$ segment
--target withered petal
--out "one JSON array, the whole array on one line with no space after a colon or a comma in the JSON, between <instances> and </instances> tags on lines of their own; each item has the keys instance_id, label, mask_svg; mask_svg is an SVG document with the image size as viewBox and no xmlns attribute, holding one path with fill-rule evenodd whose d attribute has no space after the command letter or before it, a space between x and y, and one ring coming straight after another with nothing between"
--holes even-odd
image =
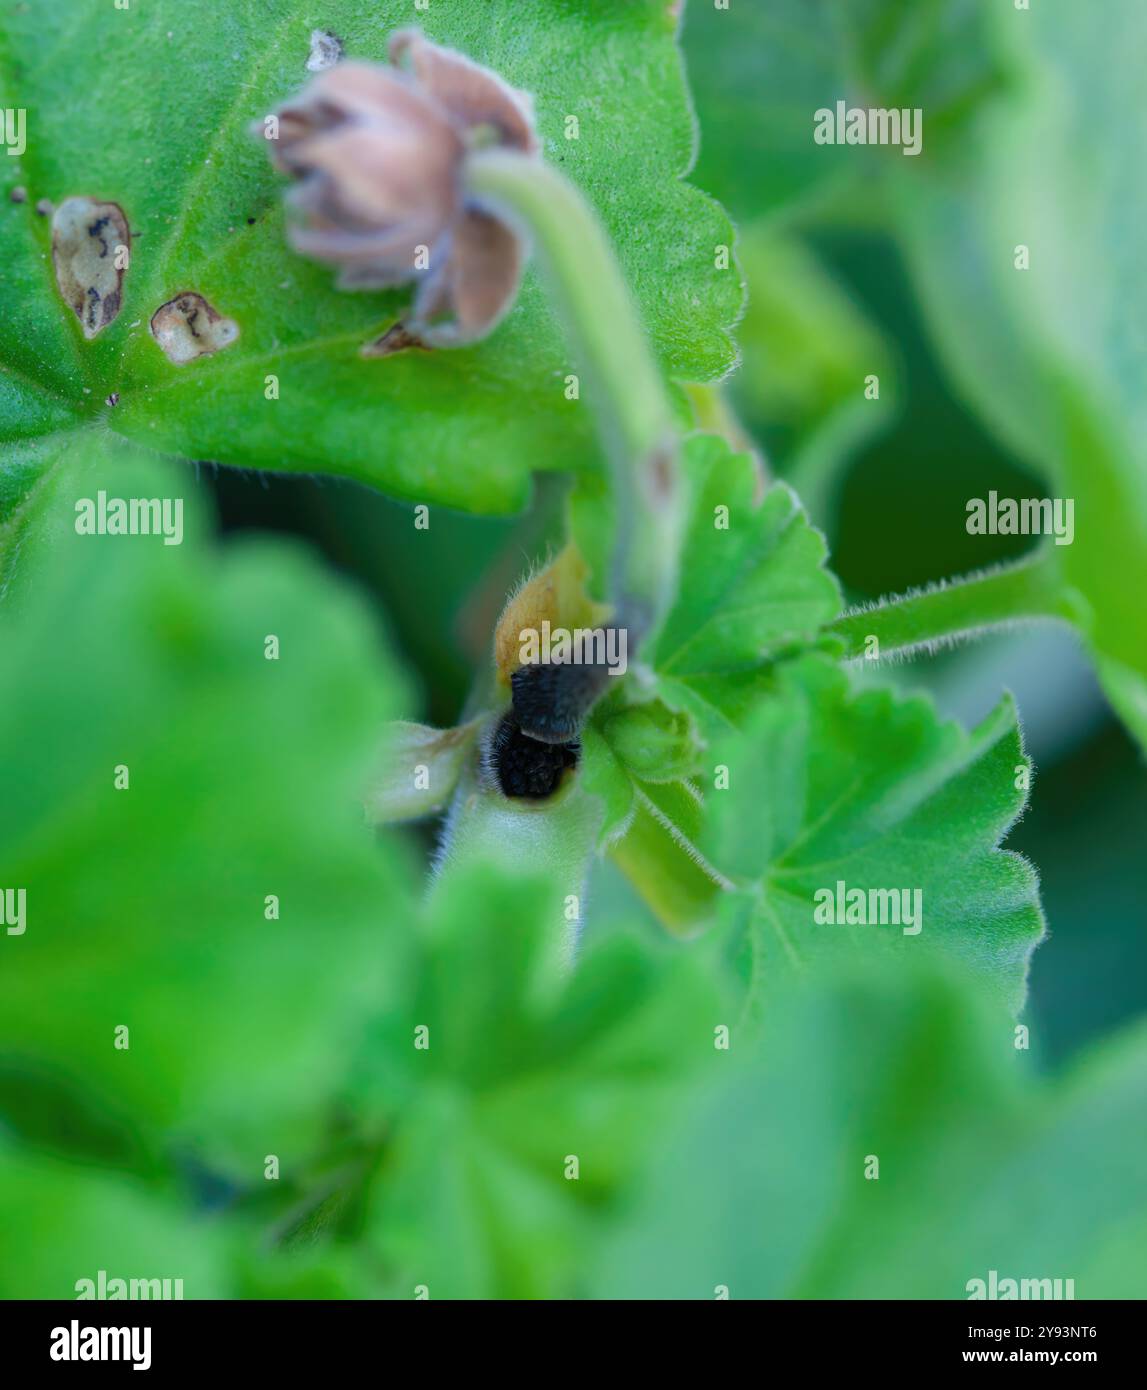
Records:
<instances>
[{"instance_id":1,"label":"withered petal","mask_svg":"<svg viewBox=\"0 0 1147 1390\"><path fill-rule=\"evenodd\" d=\"M400 268L383 260L366 261L361 263L347 262L344 258L335 282L339 289L351 291L385 290L399 288L409 283L412 277L408 268Z\"/></svg>"},{"instance_id":2,"label":"withered petal","mask_svg":"<svg viewBox=\"0 0 1147 1390\"><path fill-rule=\"evenodd\" d=\"M475 208L463 213L454 226L449 259L443 272L424 281L415 300L415 315L410 324L411 330L430 346L458 346L480 339L491 331L512 304L520 280L526 251L517 233L498 218ZM453 316L444 322L433 321L443 312Z\"/></svg>"},{"instance_id":3,"label":"withered petal","mask_svg":"<svg viewBox=\"0 0 1147 1390\"><path fill-rule=\"evenodd\" d=\"M401 284L416 278L420 273L417 267L416 248L425 244L423 230L405 225L368 234L347 232L329 224L288 226L288 238L294 248L302 254L338 264L362 268L374 266L387 276L387 284Z\"/></svg>"},{"instance_id":4,"label":"withered petal","mask_svg":"<svg viewBox=\"0 0 1147 1390\"><path fill-rule=\"evenodd\" d=\"M437 330L451 330L450 323L436 323L436 321L452 315L452 274L449 260L436 266L421 282L414 301L413 310L408 326L411 331L423 336Z\"/></svg>"},{"instance_id":5,"label":"withered petal","mask_svg":"<svg viewBox=\"0 0 1147 1390\"><path fill-rule=\"evenodd\" d=\"M267 141L272 162L282 171L294 174L305 172L300 165L300 145L313 136L385 117L394 125L405 125L411 132L442 131L450 124L445 112L404 73L379 65L348 61L317 75L294 97L280 105L275 112L278 122L277 138ZM252 134L265 136L264 122L251 123Z\"/></svg>"},{"instance_id":6,"label":"withered petal","mask_svg":"<svg viewBox=\"0 0 1147 1390\"><path fill-rule=\"evenodd\" d=\"M318 130L340 122L357 119L371 120L383 111L416 125L442 124L443 114L434 101L401 71L381 64L347 61L316 75L296 97L283 105L280 111L280 133L285 118L298 119Z\"/></svg>"},{"instance_id":7,"label":"withered petal","mask_svg":"<svg viewBox=\"0 0 1147 1390\"><path fill-rule=\"evenodd\" d=\"M417 28L408 28L395 33L390 40L389 57L395 66L407 63L419 83L453 118L463 131L483 126L494 127L505 144L529 154L537 153L538 144L534 129L533 103L530 95L508 85L495 73L477 64L457 51L439 46L426 39Z\"/></svg>"},{"instance_id":8,"label":"withered petal","mask_svg":"<svg viewBox=\"0 0 1147 1390\"><path fill-rule=\"evenodd\" d=\"M302 175L306 206L344 225L371 228L394 222L422 219L441 227L457 209L457 165L460 151L455 133L446 129L429 134L381 123L344 125L300 141L291 155L293 167Z\"/></svg>"}]
</instances>

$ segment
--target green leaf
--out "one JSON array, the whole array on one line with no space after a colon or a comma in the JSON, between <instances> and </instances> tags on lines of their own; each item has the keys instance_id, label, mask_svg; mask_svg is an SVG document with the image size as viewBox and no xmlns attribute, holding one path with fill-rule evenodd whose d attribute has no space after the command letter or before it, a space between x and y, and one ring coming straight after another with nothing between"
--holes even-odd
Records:
<instances>
[{"instance_id":1,"label":"green leaf","mask_svg":"<svg viewBox=\"0 0 1147 1390\"><path fill-rule=\"evenodd\" d=\"M362 824L361 795L383 721L396 713L403 693L361 605L290 544L259 542L208 548L187 470L123 455L123 445L87 435L57 467L54 508L29 544L48 559L18 602L0 610L0 744L5 750L5 794L0 800L0 833L6 881L26 890L26 931L5 939L0 991L0 1047L14 1059L74 1077L104 1111L127 1115L152 1148L173 1137L254 1182L269 1151L293 1167L319 1139L327 1097L366 1015L386 996L388 947L376 924L385 907L400 921L406 876ZM101 488L111 497L179 499L185 508L182 544L167 545L162 535L78 535L76 504ZM278 638L277 659L267 659L267 635ZM122 1026L129 1046L115 1046Z\"/></svg>"},{"instance_id":2,"label":"green leaf","mask_svg":"<svg viewBox=\"0 0 1147 1390\"><path fill-rule=\"evenodd\" d=\"M1141 231L1147 211L1143 178L1129 177L1147 133L1139 90L1147 48L1147 14L1135 0L1114 0L1099 25L1069 0L1051 0L1026 14L1003 10L996 21L997 46L1016 67L1016 96L987 110L963 161L904 172L897 204L900 235L934 334L960 388L1014 447L1049 477L1058 494L1075 500L1075 540L1060 550L1064 576L1082 593L1091 611L1085 626L1107 694L1126 723L1147 748L1147 626L1140 597L1147 588L1147 431L1140 336L1147 307L1139 265ZM1022 243L1030 252L1030 270L1015 269L1016 249Z\"/></svg>"},{"instance_id":3,"label":"green leaf","mask_svg":"<svg viewBox=\"0 0 1147 1390\"><path fill-rule=\"evenodd\" d=\"M50 515L60 471L54 466L74 449L77 436L67 430L5 444L0 455L0 602L23 587L29 553L34 547L34 539Z\"/></svg>"},{"instance_id":4,"label":"green leaf","mask_svg":"<svg viewBox=\"0 0 1147 1390\"><path fill-rule=\"evenodd\" d=\"M700 843L718 869L743 886L746 894L730 909L754 1006L799 972L846 950L887 950L903 956L932 949L949 951L983 973L1013 1009L1023 1002L1029 956L1045 931L1035 871L1020 855L997 848L1024 808L1026 793L1018 788L1031 775L1009 699L970 734L940 718L927 697L902 698L886 687L853 693L845 673L815 654L780 669L776 690L743 734L714 749L714 764L727 768L727 787L708 794L707 828ZM895 890L900 924L890 903L874 902L888 924L839 921L838 883L847 890ZM832 896L831 920L816 917L825 891Z\"/></svg>"},{"instance_id":5,"label":"green leaf","mask_svg":"<svg viewBox=\"0 0 1147 1390\"><path fill-rule=\"evenodd\" d=\"M179 1209L169 1197L148 1191L119 1175L24 1152L6 1143L0 1146L0 1215L8 1256L0 1268L0 1298L74 1300L82 1290L78 1280L97 1282L101 1269L109 1279L182 1281L182 1296L187 1299L223 1298L230 1294L226 1241L221 1230Z\"/></svg>"},{"instance_id":6,"label":"green leaf","mask_svg":"<svg viewBox=\"0 0 1147 1390\"><path fill-rule=\"evenodd\" d=\"M405 498L491 512L518 509L527 499L533 469L594 469L598 452L584 403L565 399L565 376L575 370L537 275L530 271L515 309L489 341L471 349L364 360L357 351L393 321L406 301L400 293L339 293L329 270L291 253L284 239L283 182L247 128L305 83L311 33L317 22L337 34L349 56L383 61L389 32L417 18L435 40L459 49L535 97L544 153L576 182L605 223L665 371L694 381L720 377L736 360L728 331L742 304L739 276L715 266L714 246L731 244L733 230L716 203L681 180L692 158L692 119L670 11L664 0L573 8L559 0L494 11L480 0L462 0L415 16L407 0L331 0L321 15L295 0L240 0L191 12L176 0L155 0L123 10L94 6L47 9L5 1L0 10L0 103L28 110L28 151L4 162L0 225L6 255L0 277L9 328L0 347L0 439L95 421L160 451L244 466L347 474ZM79 196L119 203L132 231L121 313L89 341L52 279L49 221L35 204ZM192 289L239 326L239 340L215 355L175 367L151 338L148 321L162 304ZM566 115L579 118L579 139L566 139ZM266 398L269 376L278 378L278 399ZM28 190L26 202L9 201L16 184Z\"/></svg>"},{"instance_id":7,"label":"green leaf","mask_svg":"<svg viewBox=\"0 0 1147 1390\"><path fill-rule=\"evenodd\" d=\"M867 209L872 197L871 174L905 158L897 147L817 146L813 141L815 112L844 100L851 106L924 109L926 157L947 153L959 140L979 102L1002 84L1005 76L991 43L985 42L991 9L979 0L919 0L908 9L898 0L770 0L760 4L732 4L726 10L699 3L688 7L684 41L703 137L696 178L740 219L802 211L835 198L834 206Z\"/></svg>"},{"instance_id":8,"label":"green leaf","mask_svg":"<svg viewBox=\"0 0 1147 1390\"><path fill-rule=\"evenodd\" d=\"M766 6L692 7L684 38L705 139L696 177L739 216L807 218L826 212L846 220L880 220L898 237L934 336L957 386L1005 442L1074 500L1078 524L1074 544L1063 548L1063 571L1092 611L1084 624L1107 695L1132 732L1147 748L1147 626L1138 597L1147 587L1147 430L1138 333L1146 312L1138 263L1146 184L1129 174L1147 135L1139 90L1147 49L1147 17L1137 0L1114 0L1100 25L1075 0L1047 0L1027 11L970 0L927 0L907 10L895 0L780 0ZM924 153L906 158L897 148L812 146L812 112L839 99L855 105L924 110ZM816 485L823 461L814 456L798 480L814 515L820 516ZM1016 247L1029 248L1030 270L1015 269ZM761 55L771 78L762 115Z\"/></svg>"},{"instance_id":9,"label":"green leaf","mask_svg":"<svg viewBox=\"0 0 1147 1390\"><path fill-rule=\"evenodd\" d=\"M660 959L621 931L591 946L572 973L553 963L547 886L522 865L513 878L482 867L458 874L435 894L431 913L411 948L400 1007L378 1021L378 1035L363 1052L351 1101L360 1116L376 1117L389 1136L372 1190L366 1237L405 1289L428 1284L431 1297L572 1297L580 1270L619 1188L639 1170L684 1079L710 1050L717 997L705 974L684 958ZM571 1157L578 1160L577 1178L569 1177Z\"/></svg>"},{"instance_id":10,"label":"green leaf","mask_svg":"<svg viewBox=\"0 0 1147 1390\"><path fill-rule=\"evenodd\" d=\"M974 1279L1074 1279L1074 1298L1142 1298L1147 1291L1147 1188L1138 1158L1147 1142L1147 1032L1138 1025L1056 1085L1024 1077L1011 1022L960 981L906 966L898 971L854 971L778 1003L765 1038L735 1040L709 1067L707 1092L682 1119L678 1139L662 1146L658 1171L636 1195L636 1212L603 1257L593 1291L597 1297L712 1299L719 1285L733 1298L968 1298Z\"/></svg>"},{"instance_id":11,"label":"green leaf","mask_svg":"<svg viewBox=\"0 0 1147 1390\"><path fill-rule=\"evenodd\" d=\"M682 577L676 602L642 655L655 669L659 691L668 705L691 712L704 735L741 723L769 684L773 659L811 642L840 609L839 589L824 565L826 553L823 537L809 525L793 492L779 484L757 501L758 478L750 457L732 454L721 441L700 435L689 440L682 463L690 493L688 527L680 567Z\"/></svg>"}]
</instances>

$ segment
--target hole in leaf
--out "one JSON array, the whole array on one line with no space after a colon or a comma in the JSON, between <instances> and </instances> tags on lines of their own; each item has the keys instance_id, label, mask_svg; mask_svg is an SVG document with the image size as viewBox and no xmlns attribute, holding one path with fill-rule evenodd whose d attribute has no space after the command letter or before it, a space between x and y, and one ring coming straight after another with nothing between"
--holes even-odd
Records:
<instances>
[{"instance_id":1,"label":"hole in leaf","mask_svg":"<svg viewBox=\"0 0 1147 1390\"><path fill-rule=\"evenodd\" d=\"M58 287L64 300L80 320L85 338L92 339L118 316L122 302L122 286L130 255L130 232L123 211L118 204L85 197L70 197L54 211L52 227L52 257Z\"/></svg>"},{"instance_id":2,"label":"hole in leaf","mask_svg":"<svg viewBox=\"0 0 1147 1390\"><path fill-rule=\"evenodd\" d=\"M235 321L221 316L207 300L195 292L185 291L164 304L155 312L150 322L150 333L172 363L183 366L201 356L210 355L225 349L239 338L239 328Z\"/></svg>"}]
</instances>

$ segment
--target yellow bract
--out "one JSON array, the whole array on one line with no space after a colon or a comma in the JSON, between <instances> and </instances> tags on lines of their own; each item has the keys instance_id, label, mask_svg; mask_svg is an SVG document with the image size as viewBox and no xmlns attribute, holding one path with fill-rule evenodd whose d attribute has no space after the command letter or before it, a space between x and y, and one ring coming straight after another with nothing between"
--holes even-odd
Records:
<instances>
[{"instance_id":1,"label":"yellow bract","mask_svg":"<svg viewBox=\"0 0 1147 1390\"><path fill-rule=\"evenodd\" d=\"M593 628L603 622L609 613L608 607L592 600L585 587L589 569L577 548L571 542L548 566L527 578L510 596L495 629L494 652L498 680L504 686L509 686L511 675L521 664L522 633L529 631L540 633L544 621L553 629Z\"/></svg>"}]
</instances>

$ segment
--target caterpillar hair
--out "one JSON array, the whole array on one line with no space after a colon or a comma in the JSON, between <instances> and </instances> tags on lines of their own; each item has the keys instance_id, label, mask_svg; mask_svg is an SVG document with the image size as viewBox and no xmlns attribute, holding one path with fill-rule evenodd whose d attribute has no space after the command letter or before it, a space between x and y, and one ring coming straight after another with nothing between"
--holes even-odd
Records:
<instances>
[{"instance_id":1,"label":"caterpillar hair","mask_svg":"<svg viewBox=\"0 0 1147 1390\"><path fill-rule=\"evenodd\" d=\"M482 755L483 773L494 781L507 798L547 799L557 791L566 770L577 765L580 754L580 743L575 740L561 742L537 740L524 732L515 713L512 709L502 717L485 743Z\"/></svg>"}]
</instances>

